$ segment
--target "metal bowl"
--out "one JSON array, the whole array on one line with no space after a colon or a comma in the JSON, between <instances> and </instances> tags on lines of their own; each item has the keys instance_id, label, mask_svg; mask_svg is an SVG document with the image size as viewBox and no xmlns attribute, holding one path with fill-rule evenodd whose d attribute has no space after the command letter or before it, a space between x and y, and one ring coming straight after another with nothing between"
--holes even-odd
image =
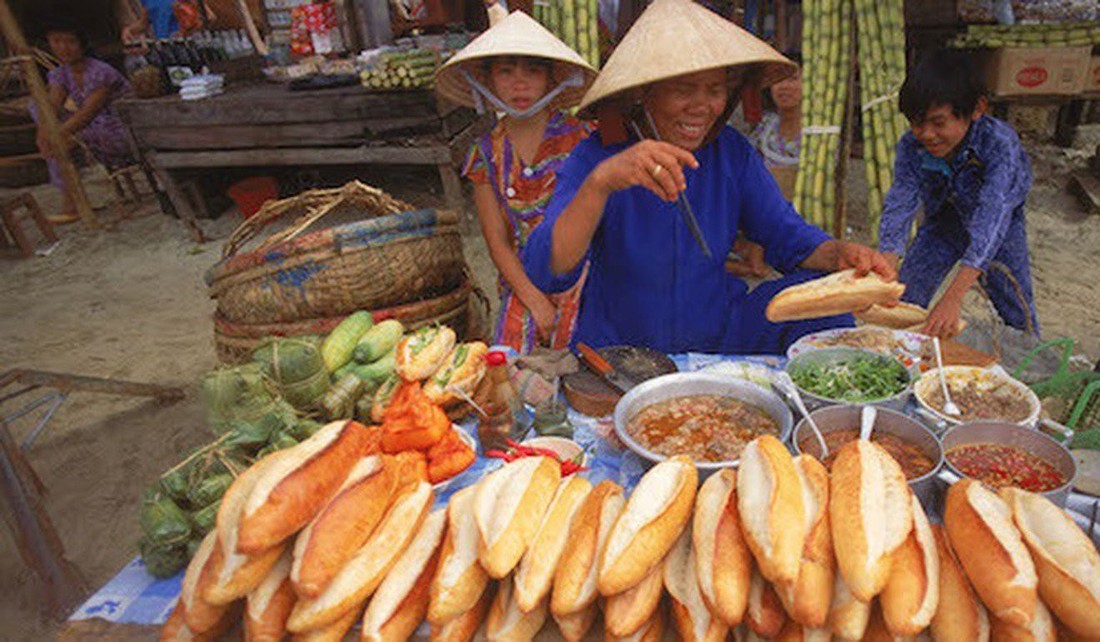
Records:
<instances>
[{"instance_id":1,"label":"metal bowl","mask_svg":"<svg viewBox=\"0 0 1100 642\"><path fill-rule=\"evenodd\" d=\"M811 410L833 405L853 405L865 403L876 406L900 411L904 409L908 401L913 382L917 377L916 370L908 368L896 358L874 351L843 347L831 347L807 352L797 355L789 360L786 369L788 375L807 365L829 365L848 361L858 357L864 357L880 360L884 363L893 362L898 363L908 373L908 385L902 392L887 398L863 402L852 402L822 397L806 390L796 384L807 408Z\"/></svg>"},{"instance_id":2,"label":"metal bowl","mask_svg":"<svg viewBox=\"0 0 1100 642\"><path fill-rule=\"evenodd\" d=\"M1007 375L992 369L969 366L944 366L943 371L949 387L954 381L972 379L985 379L991 384L1000 383L1007 386L1029 402L1031 410L1027 417L1017 422L1004 422L1033 427L1037 423L1041 410L1041 405L1037 395L1023 383ZM964 423L961 419L948 415L925 400L933 390L940 390L939 369L932 368L921 375L914 387L914 395L920 406L952 426Z\"/></svg>"},{"instance_id":3,"label":"metal bowl","mask_svg":"<svg viewBox=\"0 0 1100 642\"><path fill-rule=\"evenodd\" d=\"M644 408L661 401L681 396L713 394L733 398L753 405L765 411L777 424L779 429L777 436L784 443L790 435L793 421L790 410L777 394L770 390L750 382L725 376L691 372L670 374L652 379L633 388L618 401L614 413L614 429L620 440L631 450L644 459L654 463L664 460L667 456L646 449L629 434L627 428L629 421ZM724 468L736 467L739 463L738 459L715 462L695 462L701 477Z\"/></svg>"},{"instance_id":4,"label":"metal bowl","mask_svg":"<svg viewBox=\"0 0 1100 642\"><path fill-rule=\"evenodd\" d=\"M917 446L933 463L933 468L925 475L907 480L910 488L926 508L936 506L936 476L943 463L943 450L939 441L933 433L915 420L904 414L887 408L878 408L873 432L887 433ZM812 412L811 416L823 434L834 430L853 429L858 430L860 426L862 406L839 405L821 408ZM821 447L804 417L795 427L791 442L795 453L804 452L820 459ZM802 451L801 442L808 438L807 448Z\"/></svg>"},{"instance_id":5,"label":"metal bowl","mask_svg":"<svg viewBox=\"0 0 1100 642\"><path fill-rule=\"evenodd\" d=\"M1077 468L1075 460L1066 448L1048 435L1021 425L1004 422L973 422L956 426L950 429L943 435L942 446L945 456L945 466L940 475L941 480L951 483L965 476L954 467L946 455L952 448L964 445L988 443L1012 446L1043 459L1064 476L1066 482L1057 488L1041 493L1057 505L1064 508L1077 473Z\"/></svg>"}]
</instances>

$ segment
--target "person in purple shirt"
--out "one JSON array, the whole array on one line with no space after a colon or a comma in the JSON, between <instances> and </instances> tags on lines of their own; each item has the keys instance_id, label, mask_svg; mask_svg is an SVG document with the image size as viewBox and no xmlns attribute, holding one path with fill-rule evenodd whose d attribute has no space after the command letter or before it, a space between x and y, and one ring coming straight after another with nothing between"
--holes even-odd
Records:
<instances>
[{"instance_id":1,"label":"person in purple shirt","mask_svg":"<svg viewBox=\"0 0 1100 642\"><path fill-rule=\"evenodd\" d=\"M813 331L854 324L850 315L783 323L768 323L763 312L771 297L787 286L849 266L864 274L873 269L889 280L896 276L884 257L866 246L838 241L803 220L784 197L749 141L724 124L742 81L769 84L794 72L794 65L739 27L687 0L657 0L649 6L619 44L581 105L600 112L602 131L579 144L558 172L557 184L543 223L531 234L522 260L531 279L542 291L561 292L575 282L586 262L590 262L574 340L596 347L617 344L644 346L666 352L781 353L800 336ZM785 276L763 284L749 293L747 283L724 270L724 259L740 231L765 249L765 260ZM623 114L639 110L651 118L661 140L611 142L607 105L618 103ZM690 203L712 254L708 259L697 244L677 209L677 198L682 192Z\"/></svg>"},{"instance_id":2,"label":"person in purple shirt","mask_svg":"<svg viewBox=\"0 0 1100 642\"><path fill-rule=\"evenodd\" d=\"M963 296L976 282L983 288L1006 325L1038 335L1039 327L1034 304L1024 206L1032 181L1030 162L1016 133L1008 124L985 114L987 104L980 78L965 55L954 51L936 51L922 60L906 78L899 95L900 108L913 126L897 144L894 181L885 199L879 230L879 248L895 266L900 265L899 280L907 286L902 299L926 307L954 266L959 263L958 271L930 313L923 330L926 334L950 337L960 319ZM921 208L924 214L914 238L909 240L913 219Z\"/></svg>"}]
</instances>

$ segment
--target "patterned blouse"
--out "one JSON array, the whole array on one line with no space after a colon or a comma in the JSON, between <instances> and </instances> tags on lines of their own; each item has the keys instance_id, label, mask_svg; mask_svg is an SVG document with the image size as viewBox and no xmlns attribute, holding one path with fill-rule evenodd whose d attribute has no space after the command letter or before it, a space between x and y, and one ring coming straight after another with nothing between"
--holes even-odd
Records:
<instances>
[{"instance_id":1,"label":"patterned blouse","mask_svg":"<svg viewBox=\"0 0 1100 642\"><path fill-rule=\"evenodd\" d=\"M788 140L781 135L779 128L780 121L778 113L770 111L764 113L761 122L755 126L749 136L750 140L762 155L766 166L770 168L778 166L792 166L798 164L800 149L800 138L793 141Z\"/></svg>"}]
</instances>

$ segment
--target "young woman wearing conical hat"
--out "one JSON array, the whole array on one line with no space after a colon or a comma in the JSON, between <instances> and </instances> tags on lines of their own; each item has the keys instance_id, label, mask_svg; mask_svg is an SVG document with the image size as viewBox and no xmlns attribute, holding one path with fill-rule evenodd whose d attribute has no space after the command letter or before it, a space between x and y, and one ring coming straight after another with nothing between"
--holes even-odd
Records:
<instances>
[{"instance_id":1,"label":"young woman wearing conical hat","mask_svg":"<svg viewBox=\"0 0 1100 642\"><path fill-rule=\"evenodd\" d=\"M517 11L504 18L455 55L440 71L436 80L437 91L454 102L503 114L492 129L473 143L462 173L474 183L474 197L482 230L491 256L500 274L501 310L493 340L523 353L542 343L559 349L569 344L583 284L578 283L560 294L548 295L537 288L526 274L518 257L532 230L541 222L556 181L556 172L570 152L590 131L587 124L559 110L577 105L595 76L595 70L566 45L525 14Z\"/></svg>"},{"instance_id":2,"label":"young woman wearing conical hat","mask_svg":"<svg viewBox=\"0 0 1100 642\"><path fill-rule=\"evenodd\" d=\"M528 242L523 262L534 283L547 292L570 287L587 260L590 264L574 339L595 346L614 344L643 345L667 352L780 353L803 333L854 323L850 316L778 324L766 322L764 310L771 297L788 285L850 266L865 273L872 269L891 281L897 277L881 255L866 247L838 241L801 219L782 195L748 140L724 124L737 88L746 81L766 86L792 72L795 66L766 44L690 0L655 0L626 34L580 105L582 110L599 111L602 129L578 146L558 174L557 186L545 220ZM786 275L749 291L745 282L725 271L722 262L741 229L750 240L764 246L767 263ZM616 111L650 138L645 129L651 122L662 142L629 136L625 142L612 143L609 136ZM691 234L676 200L682 192L691 206L712 256L706 256Z\"/></svg>"}]
</instances>

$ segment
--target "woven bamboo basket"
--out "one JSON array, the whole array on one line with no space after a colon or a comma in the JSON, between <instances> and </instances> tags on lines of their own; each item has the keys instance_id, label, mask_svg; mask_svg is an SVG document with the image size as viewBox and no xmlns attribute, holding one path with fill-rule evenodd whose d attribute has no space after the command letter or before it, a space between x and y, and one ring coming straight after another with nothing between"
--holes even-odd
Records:
<instances>
[{"instance_id":1,"label":"woven bamboo basket","mask_svg":"<svg viewBox=\"0 0 1100 642\"><path fill-rule=\"evenodd\" d=\"M272 324L343 316L359 309L384 309L431 298L453 291L463 283L465 268L457 214L415 209L375 188L354 181L338 189L308 191L290 199L266 203L257 214L243 222L223 248L223 259L206 273L210 297L217 299L217 314L226 321L243 324ZM269 236L243 253L242 248L257 238L268 223L289 214L299 217L289 228ZM367 219L306 233L307 229L327 215L341 215Z\"/></svg>"}]
</instances>

